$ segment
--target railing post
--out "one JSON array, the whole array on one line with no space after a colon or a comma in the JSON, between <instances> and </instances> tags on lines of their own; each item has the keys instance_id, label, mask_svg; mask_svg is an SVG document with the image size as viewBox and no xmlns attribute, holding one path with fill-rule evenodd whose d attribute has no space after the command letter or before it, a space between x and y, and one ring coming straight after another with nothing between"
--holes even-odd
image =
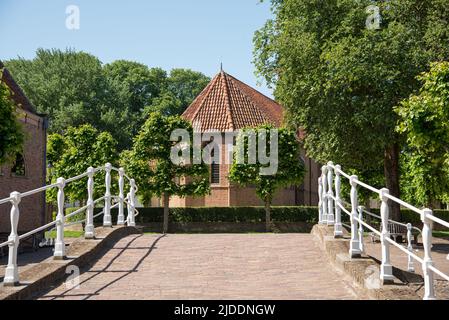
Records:
<instances>
[{"instance_id":1,"label":"railing post","mask_svg":"<svg viewBox=\"0 0 449 320\"><path fill-rule=\"evenodd\" d=\"M125 224L124 213L124 170L123 168L119 168L119 190L118 217L117 224L119 225L123 225Z\"/></svg>"},{"instance_id":2,"label":"railing post","mask_svg":"<svg viewBox=\"0 0 449 320\"><path fill-rule=\"evenodd\" d=\"M409 252L413 252L412 239L412 225L413 224L409 223L407 225L407 240L408 246L407 248ZM411 272L415 272L414 264L414 260L412 256L410 255L408 255L408 271Z\"/></svg>"},{"instance_id":3,"label":"railing post","mask_svg":"<svg viewBox=\"0 0 449 320\"><path fill-rule=\"evenodd\" d=\"M132 179L130 181L130 191L128 197L128 204L129 202L128 208L127 225L131 227L134 227L135 225L134 213L135 205L135 181L136 180Z\"/></svg>"},{"instance_id":4,"label":"railing post","mask_svg":"<svg viewBox=\"0 0 449 320\"><path fill-rule=\"evenodd\" d=\"M360 244L358 234L358 224L356 219L358 215L357 211L358 205L357 185L355 181L359 178L353 174L350 178L351 192L350 196L351 198L351 215L350 219L351 223L351 235L350 248L349 252L351 258L357 258L361 256Z\"/></svg>"},{"instance_id":5,"label":"railing post","mask_svg":"<svg viewBox=\"0 0 449 320\"><path fill-rule=\"evenodd\" d=\"M319 215L318 220L319 224L323 224L323 199L322 201L323 195L322 179L320 176L318 179L318 189L319 205L318 203L319 211Z\"/></svg>"},{"instance_id":6,"label":"railing post","mask_svg":"<svg viewBox=\"0 0 449 320\"><path fill-rule=\"evenodd\" d=\"M424 255L422 266L424 278L425 288L424 300L432 300L436 299L434 288L434 275L433 271L429 269L429 266L433 266L433 263L431 255L432 239L432 232L433 222L428 217L433 215L433 211L427 208L422 211L421 219L423 223L422 237L423 241Z\"/></svg>"},{"instance_id":7,"label":"railing post","mask_svg":"<svg viewBox=\"0 0 449 320\"><path fill-rule=\"evenodd\" d=\"M110 209L111 205L111 194L110 190L111 182L111 172L112 166L110 163L106 163L105 168L105 202L104 209L103 226L106 227L110 227L112 226L112 222Z\"/></svg>"},{"instance_id":8,"label":"railing post","mask_svg":"<svg viewBox=\"0 0 449 320\"><path fill-rule=\"evenodd\" d=\"M61 177L57 179L58 189L57 197L58 211L56 219L56 237L54 251L54 259L61 260L65 258L65 252L64 231L65 217L64 212L65 198L64 191L65 183L65 179Z\"/></svg>"},{"instance_id":9,"label":"railing post","mask_svg":"<svg viewBox=\"0 0 449 320\"><path fill-rule=\"evenodd\" d=\"M340 173L341 167L340 165L336 165L335 170L335 199L336 197L335 204L335 219L334 232L334 236L335 238L339 238L343 237L343 233L341 219L341 199L340 195L341 189L341 178Z\"/></svg>"},{"instance_id":10,"label":"railing post","mask_svg":"<svg viewBox=\"0 0 449 320\"><path fill-rule=\"evenodd\" d=\"M322 167L322 178L321 176L323 186L322 187L322 192L323 210L323 221L322 219L323 224L327 224L328 216L327 194L327 166L325 165L323 166Z\"/></svg>"},{"instance_id":11,"label":"railing post","mask_svg":"<svg viewBox=\"0 0 449 320\"><path fill-rule=\"evenodd\" d=\"M385 196L389 194L389 190L385 188L380 190L381 209L380 209L382 224L381 240L382 254L382 258L380 274L380 278L383 284L392 283L394 279L392 272L392 266L390 262L390 244L386 239L390 237L390 233L388 229L389 215L388 198Z\"/></svg>"},{"instance_id":12,"label":"railing post","mask_svg":"<svg viewBox=\"0 0 449 320\"><path fill-rule=\"evenodd\" d=\"M332 169L333 164L332 162L328 162L328 167L327 165L328 170L327 174L328 186L328 212L327 225L329 226L333 226L335 221L334 220L334 207L333 209L334 201L333 196L334 196L332 187L333 185L333 167Z\"/></svg>"},{"instance_id":13,"label":"railing post","mask_svg":"<svg viewBox=\"0 0 449 320\"><path fill-rule=\"evenodd\" d=\"M94 187L94 169L93 167L89 167L87 171L88 175L87 192L88 190L88 199L87 203L88 207L86 211L86 218L85 235L85 239L92 239L95 237L95 233L93 221L94 209L94 201L93 197Z\"/></svg>"},{"instance_id":14,"label":"railing post","mask_svg":"<svg viewBox=\"0 0 449 320\"><path fill-rule=\"evenodd\" d=\"M19 236L17 231L20 212L19 211L19 204L21 200L21 194L17 192L13 192L9 195L12 198L11 203L12 205L10 213L11 227L11 232L8 238L9 244L8 264L5 271L4 281L4 286L14 286L19 284L19 279L17 262L17 258L19 242Z\"/></svg>"},{"instance_id":15,"label":"railing post","mask_svg":"<svg viewBox=\"0 0 449 320\"><path fill-rule=\"evenodd\" d=\"M359 243L359 247L361 252L364 252L364 230L363 225L359 222L358 221L359 226L358 229ZM358 217L359 221L363 221L363 212L364 208L363 206L359 206L358 209Z\"/></svg>"}]
</instances>

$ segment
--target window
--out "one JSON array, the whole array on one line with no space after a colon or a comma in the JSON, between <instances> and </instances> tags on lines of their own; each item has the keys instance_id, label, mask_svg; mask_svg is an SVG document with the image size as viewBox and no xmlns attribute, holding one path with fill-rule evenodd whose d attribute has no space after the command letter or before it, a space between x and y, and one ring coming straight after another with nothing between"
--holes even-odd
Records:
<instances>
[{"instance_id":1,"label":"window","mask_svg":"<svg viewBox=\"0 0 449 320\"><path fill-rule=\"evenodd\" d=\"M16 156L16 158L13 166L11 170L11 174L15 176L25 176L25 163L23 155L21 153L17 153Z\"/></svg>"},{"instance_id":2,"label":"window","mask_svg":"<svg viewBox=\"0 0 449 320\"><path fill-rule=\"evenodd\" d=\"M220 183L220 169L219 162L218 164L215 160L212 160L211 167L211 182L212 184L216 184ZM211 154L211 158L213 159L214 157L214 153L215 149L212 149Z\"/></svg>"}]
</instances>

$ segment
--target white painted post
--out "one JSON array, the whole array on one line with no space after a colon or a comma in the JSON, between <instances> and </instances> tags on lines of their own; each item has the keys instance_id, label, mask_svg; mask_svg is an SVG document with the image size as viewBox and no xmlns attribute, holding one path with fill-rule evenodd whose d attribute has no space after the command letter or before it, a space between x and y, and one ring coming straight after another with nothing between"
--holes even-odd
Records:
<instances>
[{"instance_id":1,"label":"white painted post","mask_svg":"<svg viewBox=\"0 0 449 320\"><path fill-rule=\"evenodd\" d=\"M124 215L124 170L123 168L119 168L119 201L118 206L119 204L118 211L118 217L117 224L119 225L123 225L125 224Z\"/></svg>"},{"instance_id":2,"label":"white painted post","mask_svg":"<svg viewBox=\"0 0 449 320\"><path fill-rule=\"evenodd\" d=\"M434 276L433 271L429 269L429 266L433 266L433 263L431 255L432 239L432 232L433 222L428 217L433 215L433 211L427 208L422 211L421 219L423 223L423 228L422 233L424 253L424 257L422 265L425 287L424 300L435 300L436 298L434 288Z\"/></svg>"},{"instance_id":3,"label":"white painted post","mask_svg":"<svg viewBox=\"0 0 449 320\"><path fill-rule=\"evenodd\" d=\"M351 225L351 237L349 253L351 258L357 258L361 256L360 244L358 234L358 224L356 218L358 215L357 210L358 206L358 202L357 185L355 181L359 178L353 174L350 178L351 192L350 196L351 198L351 219L350 217Z\"/></svg>"},{"instance_id":4,"label":"white painted post","mask_svg":"<svg viewBox=\"0 0 449 320\"><path fill-rule=\"evenodd\" d=\"M323 224L327 224L328 216L327 194L327 166L325 165L323 166L322 167L322 178L321 176L323 186L322 188L323 190L322 191L323 211Z\"/></svg>"},{"instance_id":5,"label":"white painted post","mask_svg":"<svg viewBox=\"0 0 449 320\"><path fill-rule=\"evenodd\" d=\"M359 222L358 221L359 226L358 229L359 243L359 247L361 252L364 252L364 239L363 234L364 236L364 230L363 225ZM363 221L363 212L364 208L363 206L359 206L358 209L358 217L359 221Z\"/></svg>"},{"instance_id":6,"label":"white painted post","mask_svg":"<svg viewBox=\"0 0 449 320\"><path fill-rule=\"evenodd\" d=\"M86 211L86 218L85 235L85 239L93 239L95 236L95 232L93 220L94 210L94 201L93 197L94 187L94 169L93 167L89 167L87 171L88 175L87 192L88 190L88 199L87 203L88 207Z\"/></svg>"},{"instance_id":7,"label":"white painted post","mask_svg":"<svg viewBox=\"0 0 449 320\"><path fill-rule=\"evenodd\" d=\"M319 224L323 224L323 199L322 201L323 195L322 179L323 178L319 177L318 182L318 189L319 205L318 203L319 211Z\"/></svg>"},{"instance_id":8,"label":"white painted post","mask_svg":"<svg viewBox=\"0 0 449 320\"><path fill-rule=\"evenodd\" d=\"M409 252L413 252L412 239L412 225L413 224L409 223L407 225L407 238L408 246L407 248ZM408 255L408 271L411 272L415 272L413 256Z\"/></svg>"},{"instance_id":9,"label":"white painted post","mask_svg":"<svg viewBox=\"0 0 449 320\"><path fill-rule=\"evenodd\" d=\"M135 181L136 180L132 179L130 181L130 186L129 199L128 199L130 206L129 204L128 215L128 226L133 227L135 227L134 211L135 207Z\"/></svg>"},{"instance_id":10,"label":"white painted post","mask_svg":"<svg viewBox=\"0 0 449 320\"><path fill-rule=\"evenodd\" d=\"M112 166L110 163L106 163L105 168L105 202L104 209L103 226L106 227L112 227L112 222L110 209L111 205L111 194L110 190L111 182L111 172Z\"/></svg>"},{"instance_id":11,"label":"white painted post","mask_svg":"<svg viewBox=\"0 0 449 320\"><path fill-rule=\"evenodd\" d=\"M18 225L19 217L20 213L19 208L19 204L21 200L21 194L18 192L13 192L9 195L12 198L11 203L12 205L10 213L11 227L11 232L8 238L9 244L8 264L5 271L4 281L3 279L4 286L14 286L19 284L19 279L17 261L18 248L19 244Z\"/></svg>"},{"instance_id":12,"label":"white painted post","mask_svg":"<svg viewBox=\"0 0 449 320\"><path fill-rule=\"evenodd\" d=\"M328 186L328 212L327 225L329 226L333 226L335 222L334 219L334 207L333 209L334 201L333 196L334 196L332 187L333 185L333 167L332 169L333 164L332 162L328 162L328 167L327 165L328 170L327 174Z\"/></svg>"},{"instance_id":13,"label":"white painted post","mask_svg":"<svg viewBox=\"0 0 449 320\"><path fill-rule=\"evenodd\" d=\"M64 192L65 182L64 178L61 177L57 179L58 189L57 197L58 211L56 219L56 237L54 251L54 260L61 260L65 258L65 252L64 231L65 217L64 213L65 197Z\"/></svg>"},{"instance_id":14,"label":"white painted post","mask_svg":"<svg viewBox=\"0 0 449 320\"><path fill-rule=\"evenodd\" d=\"M334 236L335 238L339 238L343 237L343 233L341 219L341 209L340 205L342 204L340 195L341 189L341 178L340 173L341 167L340 165L336 165L335 176L335 199L336 197L335 204L335 219L334 232Z\"/></svg>"},{"instance_id":15,"label":"white painted post","mask_svg":"<svg viewBox=\"0 0 449 320\"><path fill-rule=\"evenodd\" d=\"M389 190L385 188L380 190L380 194L381 206L380 210L382 222L381 242L382 252L382 258L380 274L380 278L383 284L392 283L394 278L392 272L392 266L390 262L390 244L386 239L390 237L390 234L388 229L389 215L388 198L385 196L389 194Z\"/></svg>"}]
</instances>

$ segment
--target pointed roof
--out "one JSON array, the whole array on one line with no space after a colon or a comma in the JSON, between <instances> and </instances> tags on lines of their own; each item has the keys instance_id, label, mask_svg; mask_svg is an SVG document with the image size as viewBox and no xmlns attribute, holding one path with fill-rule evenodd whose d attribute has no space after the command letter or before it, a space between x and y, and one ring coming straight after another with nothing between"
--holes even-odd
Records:
<instances>
[{"instance_id":1,"label":"pointed roof","mask_svg":"<svg viewBox=\"0 0 449 320\"><path fill-rule=\"evenodd\" d=\"M201 123L200 131L212 130L227 131L232 131L247 127L255 126L263 124L271 124L275 126L280 126L282 121L283 109L281 105L223 71L220 71L185 111L182 116L186 119L193 123Z\"/></svg>"}]
</instances>

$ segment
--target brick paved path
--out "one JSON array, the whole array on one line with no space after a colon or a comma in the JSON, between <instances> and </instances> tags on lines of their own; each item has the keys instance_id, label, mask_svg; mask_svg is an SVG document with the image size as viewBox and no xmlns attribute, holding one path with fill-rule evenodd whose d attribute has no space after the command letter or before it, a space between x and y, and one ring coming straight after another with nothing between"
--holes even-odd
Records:
<instances>
[{"instance_id":1,"label":"brick paved path","mask_svg":"<svg viewBox=\"0 0 449 320\"><path fill-rule=\"evenodd\" d=\"M120 241L88 270L81 275L80 288L68 290L64 284L43 295L40 299L356 299L355 294L342 275L333 270L310 234L170 234L165 236L157 235L131 235Z\"/></svg>"}]
</instances>

